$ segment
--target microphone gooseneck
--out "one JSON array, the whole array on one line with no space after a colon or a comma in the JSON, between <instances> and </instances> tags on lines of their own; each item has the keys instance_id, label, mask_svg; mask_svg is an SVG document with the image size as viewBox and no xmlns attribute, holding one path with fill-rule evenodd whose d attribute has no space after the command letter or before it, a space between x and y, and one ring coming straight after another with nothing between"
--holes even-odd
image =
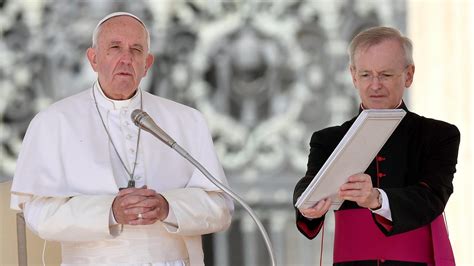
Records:
<instances>
[{"instance_id":1,"label":"microphone gooseneck","mask_svg":"<svg viewBox=\"0 0 474 266\"><path fill-rule=\"evenodd\" d=\"M219 188L236 201L247 211L254 221L259 229L264 239L267 249L269 253L272 265L275 266L276 264L275 258L269 237L264 227L252 209L245 203L243 199L214 177L213 177L211 173L194 158L161 128L159 127L147 113L139 109L135 109L131 114L131 118L135 125L150 133L166 144L177 152L192 164L210 181Z\"/></svg>"}]
</instances>

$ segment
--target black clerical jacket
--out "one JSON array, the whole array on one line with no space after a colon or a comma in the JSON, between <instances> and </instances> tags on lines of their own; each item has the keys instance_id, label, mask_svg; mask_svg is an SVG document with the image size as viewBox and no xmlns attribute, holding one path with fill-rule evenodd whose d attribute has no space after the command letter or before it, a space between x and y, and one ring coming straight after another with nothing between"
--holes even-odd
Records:
<instances>
[{"instance_id":1,"label":"black clerical jacket","mask_svg":"<svg viewBox=\"0 0 474 266\"><path fill-rule=\"evenodd\" d=\"M453 176L455 172L460 141L460 132L455 126L442 121L426 118L410 112L403 103L400 107L407 111L406 115L365 172L371 176L373 185L384 190L388 197L392 218L391 229L387 230L374 215L374 220L382 232L388 236L406 232L428 224L443 212L450 195L453 191ZM293 201L295 203L341 140L356 118L354 118L339 126L331 127L315 132L311 138L309 155L306 175L296 184ZM296 208L296 222L298 230L304 235L311 239L317 235L323 223L324 218L309 220L302 216ZM354 202L345 200L340 209L346 209L361 208ZM384 265L422 265L424 264L394 262L386 261ZM339 265L370 265L368 261L345 263Z\"/></svg>"}]
</instances>

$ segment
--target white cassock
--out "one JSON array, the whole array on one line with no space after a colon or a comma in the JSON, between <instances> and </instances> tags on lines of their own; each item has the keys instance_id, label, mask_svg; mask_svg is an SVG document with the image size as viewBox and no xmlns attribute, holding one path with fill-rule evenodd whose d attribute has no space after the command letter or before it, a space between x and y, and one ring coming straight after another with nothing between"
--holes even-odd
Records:
<instances>
[{"instance_id":1,"label":"white cassock","mask_svg":"<svg viewBox=\"0 0 474 266\"><path fill-rule=\"evenodd\" d=\"M141 97L143 101L143 109L171 136L185 149L200 162L218 179L227 184L223 170L217 158L205 120L197 110L139 90L132 99L124 101L112 101L105 97L97 84L90 89L60 101L36 115L30 124L22 145L12 186L11 208L23 211L29 228L43 239L62 242L62 265L141 265L145 264L162 265L203 265L203 254L200 235L224 230L229 226L233 209L233 202L193 166L174 151L147 132L142 130L138 152L135 147L139 131L130 118L131 112L140 107ZM129 178L111 144L98 114L93 97L94 90L100 111L114 143L127 168L132 169L136 151L138 156L135 174L137 187L145 185L163 195L169 203L170 213L165 221L143 226L116 225L111 222L111 205L120 187L126 187Z\"/></svg>"}]
</instances>

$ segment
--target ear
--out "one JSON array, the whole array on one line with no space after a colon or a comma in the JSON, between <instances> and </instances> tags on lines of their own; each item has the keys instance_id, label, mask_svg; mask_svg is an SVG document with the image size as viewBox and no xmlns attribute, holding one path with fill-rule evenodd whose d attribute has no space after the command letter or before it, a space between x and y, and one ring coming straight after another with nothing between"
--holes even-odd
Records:
<instances>
[{"instance_id":1,"label":"ear","mask_svg":"<svg viewBox=\"0 0 474 266\"><path fill-rule=\"evenodd\" d=\"M349 66L352 78L352 81L355 87L357 81L356 74L356 69L354 65L351 65Z\"/></svg>"},{"instance_id":2,"label":"ear","mask_svg":"<svg viewBox=\"0 0 474 266\"><path fill-rule=\"evenodd\" d=\"M88 48L86 52L87 57L91 65L91 66L96 73L97 71L97 57L96 52L94 48Z\"/></svg>"},{"instance_id":3,"label":"ear","mask_svg":"<svg viewBox=\"0 0 474 266\"><path fill-rule=\"evenodd\" d=\"M408 66L407 65L405 84L405 88L409 88L411 85L413 81L414 77L415 70L415 66L412 64Z\"/></svg>"},{"instance_id":4,"label":"ear","mask_svg":"<svg viewBox=\"0 0 474 266\"><path fill-rule=\"evenodd\" d=\"M154 56L152 54L148 54L146 59L145 72L144 76L146 75L149 68L150 68L154 61Z\"/></svg>"}]
</instances>

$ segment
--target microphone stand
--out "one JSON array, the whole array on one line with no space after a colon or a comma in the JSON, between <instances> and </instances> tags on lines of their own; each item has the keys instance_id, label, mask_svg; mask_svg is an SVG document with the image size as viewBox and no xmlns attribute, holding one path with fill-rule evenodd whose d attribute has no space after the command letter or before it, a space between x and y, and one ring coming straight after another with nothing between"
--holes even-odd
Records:
<instances>
[{"instance_id":1,"label":"microphone stand","mask_svg":"<svg viewBox=\"0 0 474 266\"><path fill-rule=\"evenodd\" d=\"M137 109L131 113L132 120L135 124L137 126L155 136L178 153L197 168L207 178L215 185L240 204L249 214L256 224L262 235L271 260L271 265L276 266L276 262L271 243L268 235L264 227L252 209L235 193L231 189L227 187L209 173L205 167L203 166L183 148L163 130L159 127L147 113L141 110Z\"/></svg>"}]
</instances>

